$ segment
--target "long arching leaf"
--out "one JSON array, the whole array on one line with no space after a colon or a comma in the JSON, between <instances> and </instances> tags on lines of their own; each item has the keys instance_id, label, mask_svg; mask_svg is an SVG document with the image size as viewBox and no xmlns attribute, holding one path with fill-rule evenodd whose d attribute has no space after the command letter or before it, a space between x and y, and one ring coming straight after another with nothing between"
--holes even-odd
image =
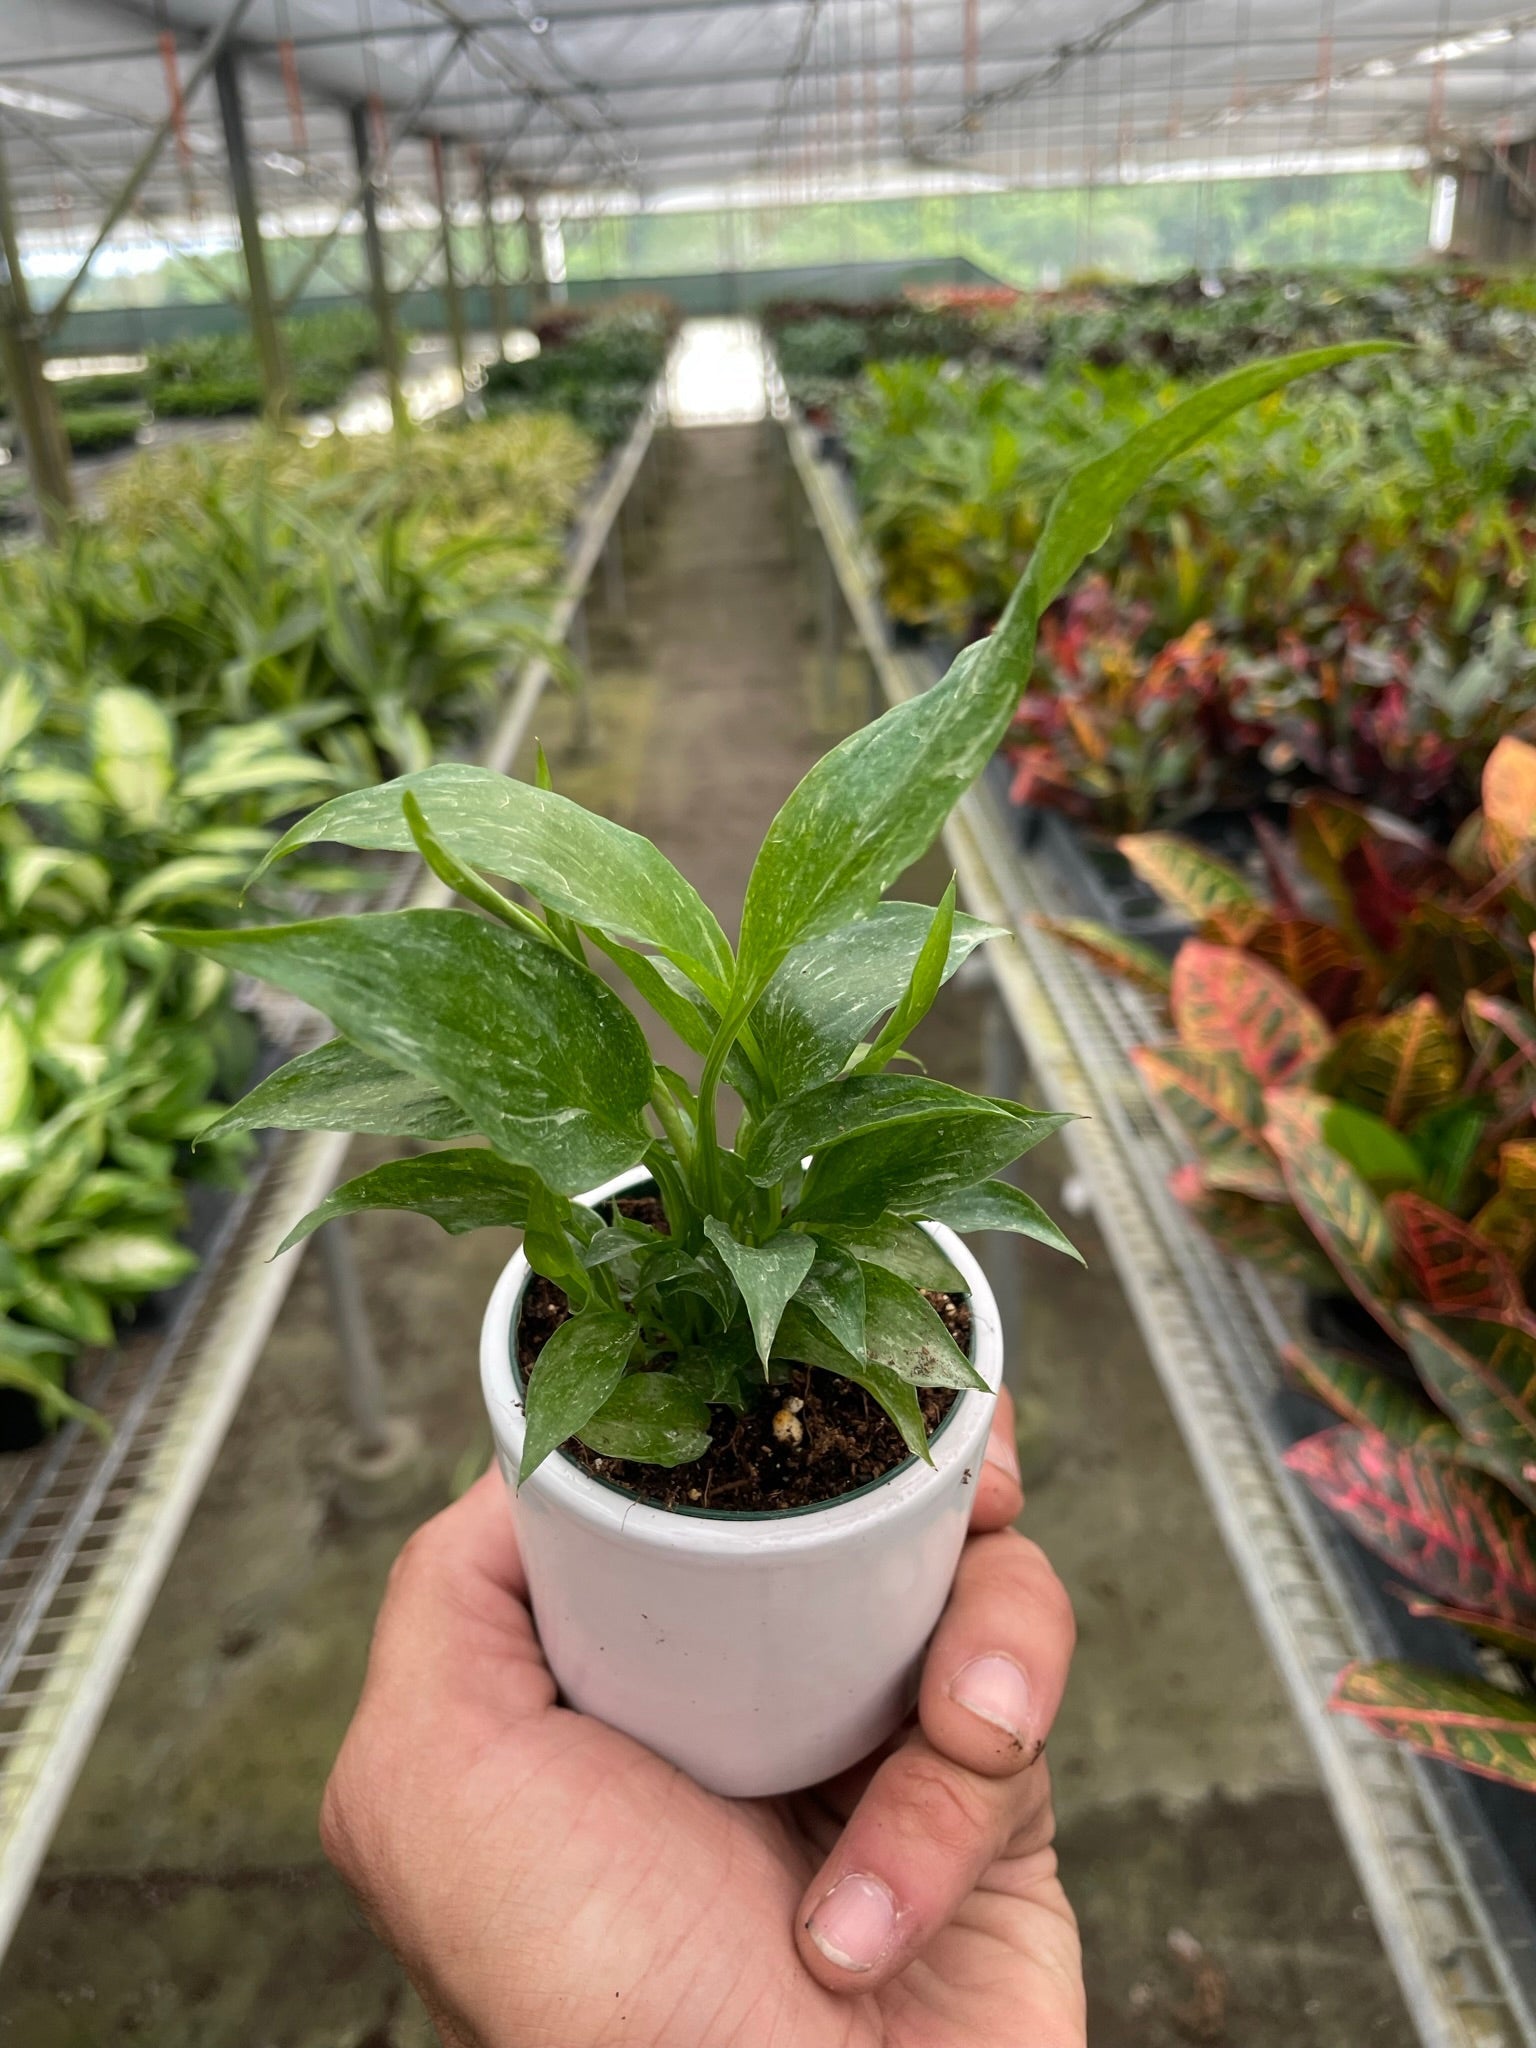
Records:
<instances>
[{"instance_id":1,"label":"long arching leaf","mask_svg":"<svg viewBox=\"0 0 1536 2048\"><path fill-rule=\"evenodd\" d=\"M1032 666L1038 621L1090 553L1103 544L1121 511L1164 465L1190 449L1237 411L1300 377L1381 349L1368 343L1309 351L1238 370L1196 392L1075 473L1054 500L1031 560L992 637L965 650L942 681L841 742L808 772L769 827L746 891L733 1007L746 1011L793 943L871 909L889 885L929 847L953 805L977 778L1002 739Z\"/></svg>"}]
</instances>

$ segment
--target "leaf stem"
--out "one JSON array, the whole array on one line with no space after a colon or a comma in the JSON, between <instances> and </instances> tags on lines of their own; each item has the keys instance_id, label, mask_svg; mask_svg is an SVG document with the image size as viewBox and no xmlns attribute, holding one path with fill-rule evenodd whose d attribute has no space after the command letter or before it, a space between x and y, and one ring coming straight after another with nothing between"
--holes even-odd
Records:
<instances>
[{"instance_id":1,"label":"leaf stem","mask_svg":"<svg viewBox=\"0 0 1536 2048\"><path fill-rule=\"evenodd\" d=\"M650 1098L650 1106L672 1147L684 1175L690 1175L693 1168L693 1140L688 1132L678 1107L659 1075L653 1078Z\"/></svg>"}]
</instances>

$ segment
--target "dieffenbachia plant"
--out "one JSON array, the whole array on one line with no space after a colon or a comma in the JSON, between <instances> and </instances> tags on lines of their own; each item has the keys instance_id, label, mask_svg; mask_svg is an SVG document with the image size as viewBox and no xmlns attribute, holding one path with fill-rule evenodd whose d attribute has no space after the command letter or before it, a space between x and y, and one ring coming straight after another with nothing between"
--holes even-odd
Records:
<instances>
[{"instance_id":1,"label":"dieffenbachia plant","mask_svg":"<svg viewBox=\"0 0 1536 2048\"><path fill-rule=\"evenodd\" d=\"M547 1343L529 1386L522 1477L572 1435L601 1454L672 1466L703 1454L713 1404L744 1407L791 1362L846 1376L878 1400L914 1454L928 1454L917 1389L982 1384L922 1292L958 1284L916 1219L1019 1232L1071 1250L1039 1207L998 1175L1065 1120L891 1069L946 978L994 930L956 912L952 886L937 909L882 901L886 890L929 846L1006 731L1043 612L1152 474L1249 401L1361 351L1344 347L1252 367L1207 387L1075 474L1059 498L994 636L966 650L942 682L851 736L811 769L770 826L750 878L736 947L691 884L648 842L555 793L542 766L537 785L450 763L331 800L286 834L268 860L321 841L418 853L469 907L385 912L238 931L167 934L313 1004L341 1035L270 1076L218 1128L318 1128L487 1143L384 1164L341 1187L291 1233L290 1244L332 1217L379 1206L419 1210L452 1230L518 1225L532 1268L563 1289L574 1313ZM702 1062L697 1086L653 1060L639 1022L587 956L602 953ZM583 1204L582 1192L642 1162L656 1182L669 1233ZM742 1104L735 1146L720 1142L721 1088ZM492 884L492 875L527 893L533 908Z\"/></svg>"}]
</instances>

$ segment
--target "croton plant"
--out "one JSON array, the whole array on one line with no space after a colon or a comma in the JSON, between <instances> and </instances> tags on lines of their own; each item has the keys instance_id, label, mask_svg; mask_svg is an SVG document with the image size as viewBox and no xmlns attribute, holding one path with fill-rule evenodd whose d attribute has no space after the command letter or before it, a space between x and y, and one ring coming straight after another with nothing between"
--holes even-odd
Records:
<instances>
[{"instance_id":1,"label":"croton plant","mask_svg":"<svg viewBox=\"0 0 1536 2048\"><path fill-rule=\"evenodd\" d=\"M1411 1611L1453 1622L1509 1660L1536 1667L1536 1006L1533 1002L1533 936L1536 932L1536 746L1511 735L1488 758L1479 811L1443 851L1401 820L1316 793L1294 806L1291 835L1263 834L1269 897L1189 841L1157 832L1119 842L1133 866L1197 927L1172 963L1087 924L1057 923L1058 934L1167 1000L1177 1037L1135 1054L1143 1079L1195 1154L1172 1178L1177 1198L1230 1252L1361 1304L1383 1341L1349 1350L1297 1344L1288 1361L1302 1384L1343 1419L1291 1450L1289 1464L1358 1537L1402 1574ZM1334 1703L1417 1748L1477 1772L1536 1790L1536 1695L1445 1673L1380 1662L1344 1672ZM1394 1372L1394 1347L1411 1360L1413 1373Z\"/></svg>"},{"instance_id":2,"label":"croton plant","mask_svg":"<svg viewBox=\"0 0 1536 2048\"><path fill-rule=\"evenodd\" d=\"M735 947L697 892L648 841L536 784L448 763L334 799L284 835L269 860L318 841L417 852L465 904L171 937L309 1001L341 1035L265 1080L224 1125L324 1128L434 1138L480 1135L486 1144L399 1160L352 1180L297 1227L296 1238L334 1215L378 1206L418 1210L456 1232L485 1224L521 1226L531 1267L562 1290L573 1312L546 1344L527 1386L523 1477L572 1436L600 1455L671 1467L692 1462L709 1447L712 1410L757 1404L794 1363L851 1379L881 1404L914 1454L928 1454L917 1388L983 1384L922 1291L945 1282L917 1219L1024 1232L1070 1249L1036 1204L996 1176L1063 1120L891 1069L943 980L990 931L956 915L952 889L936 911L882 901L886 888L930 846L956 800L983 770L1010 718L1041 614L1153 472L1251 399L1342 356L1326 351L1244 370L1202 391L1076 474L1063 492L994 636L963 653L944 681L851 736L812 768L770 826L749 881ZM655 1062L633 1011L591 964L589 948L604 956L701 1061L697 1083ZM655 1181L667 1232L587 1204L583 1192L642 1162ZM723 1088L743 1110L734 1146L720 1139Z\"/></svg>"}]
</instances>

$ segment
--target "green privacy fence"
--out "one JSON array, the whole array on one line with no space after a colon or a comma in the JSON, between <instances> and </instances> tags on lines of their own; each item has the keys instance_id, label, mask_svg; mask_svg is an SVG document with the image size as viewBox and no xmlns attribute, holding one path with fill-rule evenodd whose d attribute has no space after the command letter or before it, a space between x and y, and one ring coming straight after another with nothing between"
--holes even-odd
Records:
<instances>
[{"instance_id":1,"label":"green privacy fence","mask_svg":"<svg viewBox=\"0 0 1536 2048\"><path fill-rule=\"evenodd\" d=\"M635 292L665 295L691 318L749 313L768 301L788 296L864 300L899 292L907 286L988 285L997 281L965 258L889 263L571 281L567 303L585 305ZM128 354L174 338L240 330L247 319L241 306L220 301L73 310L49 342L50 352L62 356ZM437 288L420 288L396 299L396 320L409 331L444 332L447 324L442 295ZM491 323L490 294L484 287L462 288L466 320L471 328L488 329ZM525 324L531 313L526 286L508 285L505 295L512 324ZM347 302L335 295L304 298L294 310L299 313L323 310Z\"/></svg>"}]
</instances>

